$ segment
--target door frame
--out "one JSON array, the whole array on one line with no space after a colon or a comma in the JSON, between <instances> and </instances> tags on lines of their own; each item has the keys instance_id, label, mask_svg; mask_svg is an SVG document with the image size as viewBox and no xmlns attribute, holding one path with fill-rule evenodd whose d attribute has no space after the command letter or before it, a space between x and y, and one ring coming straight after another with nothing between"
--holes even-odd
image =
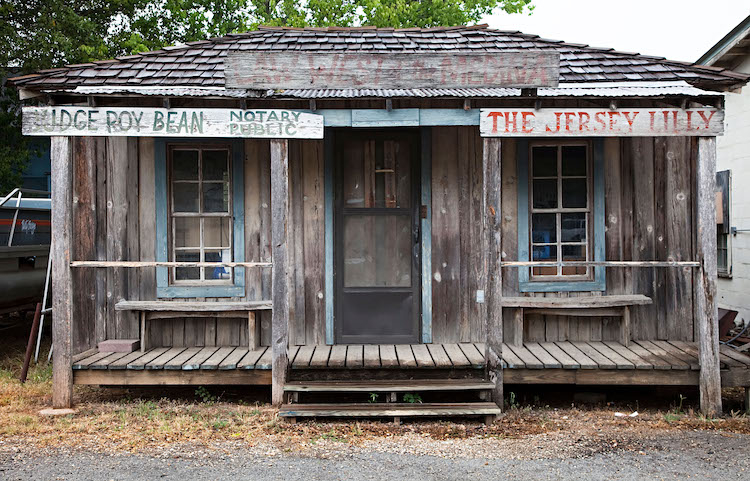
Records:
<instances>
[{"instance_id":1,"label":"door frame","mask_svg":"<svg viewBox=\"0 0 750 481\"><path fill-rule=\"evenodd\" d=\"M388 129L369 129L345 130L346 137L361 139L363 143L368 140L381 141L392 139L406 140L410 149L410 167L411 253L411 270L412 314L413 338L388 340L365 336L355 340L342 340L343 323L339 322L342 310L343 275L340 271L343 261L343 251L344 231L340 227L345 215L345 207L340 195L343 184L343 167L337 150L338 144L334 138L330 144L332 148L330 156L333 164L332 201L333 233L332 237L333 251L332 259L333 283L333 306L334 312L333 333L334 343L380 343L389 342L398 343L419 342L422 338L422 273L423 247L422 222L420 214L422 202L421 183L421 137L417 129L392 128ZM362 208L362 213L375 216L387 215L393 211L391 208ZM389 292L389 288L377 287L351 288L356 292L365 293L369 290ZM405 288L391 288L390 292L405 292ZM357 214L357 209L349 214Z\"/></svg>"}]
</instances>

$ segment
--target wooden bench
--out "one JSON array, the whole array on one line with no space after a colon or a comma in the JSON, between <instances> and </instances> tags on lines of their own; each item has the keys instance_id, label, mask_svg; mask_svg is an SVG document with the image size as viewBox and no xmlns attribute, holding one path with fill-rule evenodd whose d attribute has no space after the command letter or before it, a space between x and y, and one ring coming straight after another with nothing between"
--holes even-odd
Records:
<instances>
[{"instance_id":1,"label":"wooden bench","mask_svg":"<svg viewBox=\"0 0 750 481\"><path fill-rule=\"evenodd\" d=\"M268 300L258 301L203 302L193 301L121 301L115 304L115 310L122 311L138 311L140 320L140 331L141 351L147 350L147 323L152 320L194 317L248 318L248 329L249 350L253 351L259 348L260 344L259 324L256 319L255 312L272 309L272 301Z\"/></svg>"},{"instance_id":2,"label":"wooden bench","mask_svg":"<svg viewBox=\"0 0 750 481\"><path fill-rule=\"evenodd\" d=\"M621 318L619 342L628 347L630 340L630 307L636 305L646 305L652 303L652 299L644 295L606 295L604 296L591 296L562 298L550 297L503 297L501 301L502 307L515 308L514 327L512 339L505 341L514 346L523 344L523 326L525 313L533 314L566 316L597 317L610 317Z\"/></svg>"}]
</instances>

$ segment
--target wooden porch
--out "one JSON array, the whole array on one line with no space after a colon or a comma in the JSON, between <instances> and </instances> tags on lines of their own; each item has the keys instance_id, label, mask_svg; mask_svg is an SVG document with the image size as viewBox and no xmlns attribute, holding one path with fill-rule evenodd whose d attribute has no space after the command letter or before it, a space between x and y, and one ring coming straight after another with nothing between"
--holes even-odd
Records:
<instances>
[{"instance_id":1,"label":"wooden porch","mask_svg":"<svg viewBox=\"0 0 750 481\"><path fill-rule=\"evenodd\" d=\"M521 346L502 344L503 379L505 384L651 385L698 385L700 368L698 344L678 341L632 341L628 347L618 342L569 342L525 343ZM130 353L103 353L91 350L74 357L73 366L75 384L116 385L271 385L272 352L267 346L252 350L242 347L215 347L162 347ZM429 372L445 374L451 371L475 372L476 377L483 377L485 365L484 343L455 343L451 344L295 346L288 350L291 369L289 380L297 383L300 377L312 382L325 378L324 373L329 370L338 381L351 380L361 387L369 383L349 374L354 370L365 372L381 371L385 374L372 381L369 389L375 389L377 383L390 377L387 373L421 373L428 379ZM722 345L720 352L722 386L750 386L750 357Z\"/></svg>"}]
</instances>

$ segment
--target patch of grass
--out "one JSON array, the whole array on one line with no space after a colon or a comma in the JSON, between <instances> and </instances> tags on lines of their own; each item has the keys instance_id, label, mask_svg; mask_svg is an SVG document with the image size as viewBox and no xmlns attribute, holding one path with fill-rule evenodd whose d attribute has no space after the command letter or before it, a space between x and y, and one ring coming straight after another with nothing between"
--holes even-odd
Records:
<instances>
[{"instance_id":1,"label":"patch of grass","mask_svg":"<svg viewBox=\"0 0 750 481\"><path fill-rule=\"evenodd\" d=\"M406 403L416 403L420 404L422 403L422 399L420 395L419 394L409 393L405 393L403 396L403 401Z\"/></svg>"}]
</instances>

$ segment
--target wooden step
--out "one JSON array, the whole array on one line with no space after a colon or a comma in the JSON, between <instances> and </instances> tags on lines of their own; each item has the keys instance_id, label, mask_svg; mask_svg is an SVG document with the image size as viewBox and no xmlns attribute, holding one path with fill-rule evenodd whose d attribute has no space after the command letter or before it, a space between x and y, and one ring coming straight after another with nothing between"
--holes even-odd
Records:
<instances>
[{"instance_id":1,"label":"wooden step","mask_svg":"<svg viewBox=\"0 0 750 481\"><path fill-rule=\"evenodd\" d=\"M494 402L467 402L465 403L345 403L333 404L283 404L279 411L279 416L286 418L307 417L415 417L476 416L497 416L502 412Z\"/></svg>"},{"instance_id":2,"label":"wooden step","mask_svg":"<svg viewBox=\"0 0 750 481\"><path fill-rule=\"evenodd\" d=\"M413 392L436 391L474 391L491 390L495 387L494 383L480 380L448 379L424 380L388 380L356 381L293 381L285 383L284 390L288 392Z\"/></svg>"}]
</instances>

